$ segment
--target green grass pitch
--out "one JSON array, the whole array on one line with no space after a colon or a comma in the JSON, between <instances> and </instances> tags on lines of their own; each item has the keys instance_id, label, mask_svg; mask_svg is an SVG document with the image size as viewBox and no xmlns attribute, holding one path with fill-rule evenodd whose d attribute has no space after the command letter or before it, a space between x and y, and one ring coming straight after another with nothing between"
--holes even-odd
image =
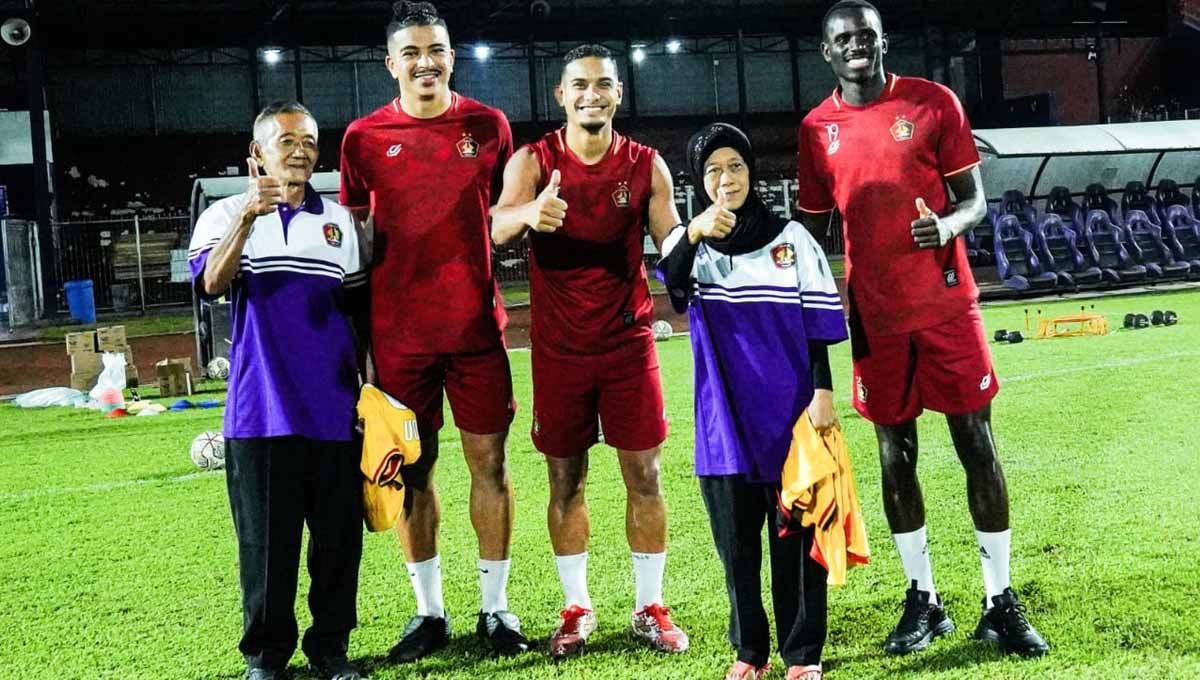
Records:
<instances>
[{"instance_id":1,"label":"green grass pitch","mask_svg":"<svg viewBox=\"0 0 1200 680\"><path fill-rule=\"evenodd\" d=\"M829 678L1200 678L1200 350L1200 292L993 307L984 310L988 330L1022 328L1025 307L1056 316L1093 304L1117 328L1125 312L1173 308L1182 320L1174 327L991 346L1003 387L994 405L995 431L1012 498L1014 583L1053 650L1041 661L1005 659L969 638L979 613L982 584L962 474L941 416L929 414L920 420L921 464L936 581L960 630L917 656L885 658L880 643L896 620L905 582L881 510L874 433L849 404L849 350L844 344L833 351L837 404L853 457L873 554L872 565L852 571L848 587L831 590L830 636L825 655ZM189 680L241 677L242 661L234 646L241 631L235 543L221 472L197 473L187 456L188 443L200 430L219 429L219 411L196 411L114 421L76 410L25 411L5 404L0 418L0 678L153 678ZM625 634L632 601L632 572L623 534L623 491L612 451L595 447L588 496L593 524L589 581L601 624L583 656L554 665L543 649L562 600L545 529L545 464L529 443L531 393L528 352L511 354L520 409L507 450L518 503L509 601L540 650L514 659L487 659L472 635L478 598L475 543L466 511L467 475L455 429L443 429L439 480L444 505L441 547L447 603L456 634L450 648L412 667L389 667L380 663L414 608L397 541L390 532L366 536L359 597L360 626L352 637L351 654L376 678L720 678L733 656L723 637L728 609L720 570L692 470L692 386L689 341L678 337L659 345L672 429L663 453L663 476L670 512L666 599L694 643L688 654L667 658L635 646ZM309 619L302 596L297 604L302 627Z\"/></svg>"}]
</instances>

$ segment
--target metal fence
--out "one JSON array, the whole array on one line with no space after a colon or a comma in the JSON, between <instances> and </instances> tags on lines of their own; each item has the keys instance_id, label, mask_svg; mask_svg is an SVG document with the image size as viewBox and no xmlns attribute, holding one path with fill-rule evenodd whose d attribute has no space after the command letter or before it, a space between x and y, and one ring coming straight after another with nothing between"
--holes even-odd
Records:
<instances>
[{"instance_id":1,"label":"metal fence","mask_svg":"<svg viewBox=\"0 0 1200 680\"><path fill-rule=\"evenodd\" d=\"M191 304L192 295L186 257L191 225L188 217L160 217L133 215L127 218L90 221L58 222L54 227L55 251L57 255L57 280L61 282L83 279L92 280L97 310L122 312ZM523 239L512 245L495 249L493 258L495 277L502 287L520 287L528 282L528 242ZM782 217L793 214L794 180L773 178L759 181L759 192L771 210ZM675 187L675 201L682 220L687 223L699 209L695 188L681 176ZM843 253L840 225L835 223L830 228L823 244L829 256ZM653 243L646 238L646 263L651 268L658 257Z\"/></svg>"},{"instance_id":2,"label":"metal fence","mask_svg":"<svg viewBox=\"0 0 1200 680\"><path fill-rule=\"evenodd\" d=\"M58 280L63 282L82 279L92 279L97 309L118 311L190 304L192 297L186 262L186 252L190 234L190 220L186 217L148 217L135 215L128 218L85 222L61 222L54 224L55 250L58 257Z\"/></svg>"}]
</instances>

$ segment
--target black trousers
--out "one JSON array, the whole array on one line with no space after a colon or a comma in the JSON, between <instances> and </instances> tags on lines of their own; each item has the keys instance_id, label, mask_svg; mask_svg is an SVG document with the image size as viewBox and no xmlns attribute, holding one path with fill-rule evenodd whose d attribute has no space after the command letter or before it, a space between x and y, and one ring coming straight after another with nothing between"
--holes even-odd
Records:
<instances>
[{"instance_id":1,"label":"black trousers","mask_svg":"<svg viewBox=\"0 0 1200 680\"><path fill-rule=\"evenodd\" d=\"M303 650L310 659L346 655L350 633L357 623L356 602L359 564L362 550L362 491L359 464L361 447L358 442L322 441L290 437L227 440L227 485L238 544L244 632L239 648L250 667L275 669L284 668L296 649L298 629L294 611L303 527L307 523L310 535L306 563L311 579L307 602L314 621L303 637Z\"/></svg>"},{"instance_id":2,"label":"black trousers","mask_svg":"<svg viewBox=\"0 0 1200 680\"><path fill-rule=\"evenodd\" d=\"M759 668L770 659L771 643L768 618L763 606L761 581L762 535L764 522L767 528L771 567L771 592L781 656L786 665L807 665L820 663L827 632L827 571L809 556L813 538L812 528L779 539L776 528L777 485L748 483L743 475L699 476L701 492L709 517L716 548L723 564L731 609L729 640L737 650L737 659Z\"/></svg>"}]
</instances>

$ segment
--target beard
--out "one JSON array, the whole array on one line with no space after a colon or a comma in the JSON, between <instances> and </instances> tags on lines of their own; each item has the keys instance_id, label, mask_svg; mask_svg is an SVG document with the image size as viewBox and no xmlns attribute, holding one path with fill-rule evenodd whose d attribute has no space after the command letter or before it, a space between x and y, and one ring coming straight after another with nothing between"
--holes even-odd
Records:
<instances>
[{"instance_id":1,"label":"beard","mask_svg":"<svg viewBox=\"0 0 1200 680\"><path fill-rule=\"evenodd\" d=\"M580 126L582 129L590 134L597 134L601 132L607 124L607 122L590 122L588 123L581 123Z\"/></svg>"}]
</instances>

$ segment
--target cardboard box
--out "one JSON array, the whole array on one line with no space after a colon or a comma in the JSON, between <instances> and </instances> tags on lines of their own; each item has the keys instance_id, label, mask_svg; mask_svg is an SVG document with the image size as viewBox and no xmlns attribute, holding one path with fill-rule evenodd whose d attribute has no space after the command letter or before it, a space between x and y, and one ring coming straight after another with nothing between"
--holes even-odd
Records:
<instances>
[{"instance_id":1,"label":"cardboard box","mask_svg":"<svg viewBox=\"0 0 1200 680\"><path fill-rule=\"evenodd\" d=\"M65 337L67 352L69 355L79 352L87 352L94 353L96 350L96 333L92 330L83 332L67 333Z\"/></svg>"},{"instance_id":2,"label":"cardboard box","mask_svg":"<svg viewBox=\"0 0 1200 680\"><path fill-rule=\"evenodd\" d=\"M190 358L163 359L155 364L157 383L162 396L185 395L192 395L192 375Z\"/></svg>"},{"instance_id":3,"label":"cardboard box","mask_svg":"<svg viewBox=\"0 0 1200 680\"><path fill-rule=\"evenodd\" d=\"M77 352L70 355L71 369L72 374L89 374L98 375L102 369L102 360L100 354L93 352Z\"/></svg>"},{"instance_id":4,"label":"cardboard box","mask_svg":"<svg viewBox=\"0 0 1200 680\"><path fill-rule=\"evenodd\" d=\"M101 352L118 352L127 346L125 326L114 326L112 327L99 328L96 330L97 346L97 350Z\"/></svg>"},{"instance_id":5,"label":"cardboard box","mask_svg":"<svg viewBox=\"0 0 1200 680\"><path fill-rule=\"evenodd\" d=\"M94 387L99 377L99 370L94 373L80 373L72 372L70 379L70 388L78 390L86 393Z\"/></svg>"}]
</instances>

